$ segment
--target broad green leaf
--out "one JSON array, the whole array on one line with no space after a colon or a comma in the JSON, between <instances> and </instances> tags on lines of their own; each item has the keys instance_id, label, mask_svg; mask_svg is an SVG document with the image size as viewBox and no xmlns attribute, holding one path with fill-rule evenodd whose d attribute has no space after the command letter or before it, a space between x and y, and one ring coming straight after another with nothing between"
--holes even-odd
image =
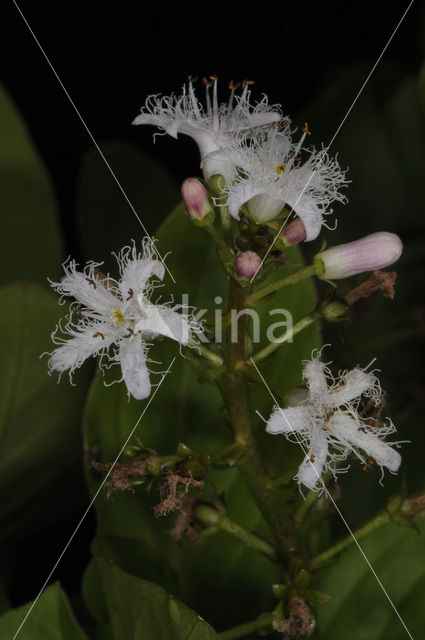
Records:
<instances>
[{"instance_id":1,"label":"broad green leaf","mask_svg":"<svg viewBox=\"0 0 425 640\"><path fill-rule=\"evenodd\" d=\"M62 241L57 219L57 213L54 192L49 178L29 135L25 125L6 92L0 86L0 220L0 285L22 279L46 284L47 277L56 278L60 268Z\"/></svg>"},{"instance_id":2,"label":"broad green leaf","mask_svg":"<svg viewBox=\"0 0 425 640\"><path fill-rule=\"evenodd\" d=\"M129 243L129 239L140 240L145 234L136 214L150 235L165 215L178 201L179 194L177 185L161 166L157 165L150 157L129 143L110 141L102 145L102 152L121 186L123 193L97 150L90 151L83 156L77 191L77 202L76 217L83 251L86 259L105 261L107 269L114 266L110 253L119 250Z\"/></svg>"},{"instance_id":3,"label":"broad green leaf","mask_svg":"<svg viewBox=\"0 0 425 640\"><path fill-rule=\"evenodd\" d=\"M112 624L114 640L181 640L188 640L192 638L199 640L217 640L218 636L208 624L196 613L181 603L159 586L123 572L115 566L100 560L96 560L96 567L104 592Z\"/></svg>"},{"instance_id":4,"label":"broad green leaf","mask_svg":"<svg viewBox=\"0 0 425 640\"><path fill-rule=\"evenodd\" d=\"M160 500L155 488L148 495L143 487L138 487L134 494L117 494L107 502L103 494L98 497L96 506L99 519L99 533L103 535L137 538L165 556L175 571L180 571L182 583L176 594L216 625L229 626L246 620L247 603L252 616L273 605L270 585L280 579L280 573L267 559L245 548L227 535L213 536L191 543L184 541L179 548L166 532L172 527L173 516L154 520L153 507ZM150 357L161 362L163 371L176 356L172 370L149 407L136 432L146 446L154 448L163 454L174 452L179 441L183 441L196 451L209 453L231 443L232 437L221 411L223 403L216 389L208 384L199 384L196 375L185 358L178 354L178 345L164 342L151 348ZM217 260L215 247L205 231L192 226L179 206L158 231L158 248L163 255L171 251L167 264L176 281L167 280L161 294L164 301L173 295L176 303L182 302L182 294L187 294L189 304L212 313L220 306L213 301L219 295L225 302L227 295L227 278ZM115 458L146 404L129 400L122 384L105 388L100 377L93 386L88 403L86 417L86 433L88 454L109 461ZM270 533L237 470L209 472L207 485L223 496L230 515L241 524L266 536ZM318 345L317 327L300 337L281 354L277 353L266 368L276 383L285 389L301 380L301 360L310 356L313 348ZM295 322L315 307L315 295L311 282L306 282L298 289L288 290L276 297L276 306L288 309L294 316ZM286 470L287 444L283 437L278 448L273 437L265 436L276 472ZM266 388L259 390L257 403L254 407L267 413L274 406ZM132 564L141 577L149 577L150 566L143 567L143 550L139 561ZM220 601L209 597L211 584L219 584L223 595ZM96 490L100 479L93 470L88 470L91 492ZM277 322L267 315L273 302L259 309L266 322ZM300 254L294 251L290 257L292 263L300 263ZM285 267L280 276L288 272L290 267ZM259 430L265 431L259 421Z\"/></svg>"},{"instance_id":5,"label":"broad green leaf","mask_svg":"<svg viewBox=\"0 0 425 640\"><path fill-rule=\"evenodd\" d=\"M321 635L328 640L338 640L345 637L349 634L350 640L397 640L408 636L392 607L355 544L343 553L336 564L330 568L322 570L320 589L331 596L330 603L318 609L318 622ZM412 637L420 638L425 627L425 612L423 606L423 591L425 584L425 565L420 559L425 555L425 523L423 519L419 522L420 535L410 529L390 524L376 531L360 543L367 557L408 629Z\"/></svg>"},{"instance_id":6,"label":"broad green leaf","mask_svg":"<svg viewBox=\"0 0 425 640\"><path fill-rule=\"evenodd\" d=\"M32 602L14 610L9 611L0 617L0 637L5 639L12 639L28 613L28 616L20 630L18 636L20 640L88 640L88 636L81 630L70 608L65 595L60 587L54 584L44 591L29 613Z\"/></svg>"},{"instance_id":7,"label":"broad green leaf","mask_svg":"<svg viewBox=\"0 0 425 640\"><path fill-rule=\"evenodd\" d=\"M0 351L3 357L0 375L0 528L2 537L23 532L28 524L43 526L60 510L69 509L81 489L80 455L81 445L81 418L87 383L87 369L76 377L79 386L72 387L66 377L57 385L57 376L48 376L47 357L40 358L41 353L52 350L51 333L63 311L54 295L35 285L18 284L0 289Z\"/></svg>"}]
</instances>

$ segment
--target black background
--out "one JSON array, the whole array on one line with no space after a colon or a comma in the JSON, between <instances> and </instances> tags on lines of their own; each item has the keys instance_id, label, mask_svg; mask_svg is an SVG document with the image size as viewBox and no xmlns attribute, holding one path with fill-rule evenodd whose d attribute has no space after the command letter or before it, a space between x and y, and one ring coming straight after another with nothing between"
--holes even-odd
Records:
<instances>
[{"instance_id":1,"label":"black background","mask_svg":"<svg viewBox=\"0 0 425 640\"><path fill-rule=\"evenodd\" d=\"M162 138L153 146L151 129L130 126L148 94L178 91L188 75L218 75L225 99L228 80L255 79L254 95L267 92L271 102L281 103L285 112L297 117L322 90L354 65L364 64L365 76L377 59L407 6L407 2L387 3L331 2L311 3L287 2L221 3L174 4L121 1L116 3L75 1L68 3L32 2L25 0L19 6L96 140L127 140L152 153L178 181L199 173L198 160L190 140L175 141ZM93 146L91 140L13 3L3 0L1 12L0 43L1 79L24 116L37 146L52 176L59 203L69 251L76 250L72 218L76 183L82 154ZM30 549L21 544L14 551L17 572L11 586L14 606L35 596L46 574L71 532L81 512L80 508L58 527L37 534ZM424 50L422 40L424 12L420 2L415 2L385 54L384 60L399 69L401 75L419 72ZM94 519L89 516L55 575L69 589L77 589L82 570L89 556L89 543L93 536ZM384 67L379 65L369 84L379 82ZM87 499L81 486L81 504L86 504ZM341 106L341 118L350 105Z\"/></svg>"}]
</instances>

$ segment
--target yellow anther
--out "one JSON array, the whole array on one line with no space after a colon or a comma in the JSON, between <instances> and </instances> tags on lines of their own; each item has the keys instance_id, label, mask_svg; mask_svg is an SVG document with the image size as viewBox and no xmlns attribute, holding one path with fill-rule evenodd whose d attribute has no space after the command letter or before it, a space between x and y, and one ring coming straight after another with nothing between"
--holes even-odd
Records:
<instances>
[{"instance_id":1,"label":"yellow anther","mask_svg":"<svg viewBox=\"0 0 425 640\"><path fill-rule=\"evenodd\" d=\"M104 340L104 336L101 332L97 331L97 332L93 334L93 335L94 338L101 337L103 341Z\"/></svg>"},{"instance_id":2,"label":"yellow anther","mask_svg":"<svg viewBox=\"0 0 425 640\"><path fill-rule=\"evenodd\" d=\"M276 173L279 175L283 174L285 172L286 168L286 164L282 163L276 167Z\"/></svg>"},{"instance_id":3,"label":"yellow anther","mask_svg":"<svg viewBox=\"0 0 425 640\"><path fill-rule=\"evenodd\" d=\"M251 80L244 80L242 83L242 87L245 88L248 84L248 86L251 85L255 84L255 81Z\"/></svg>"},{"instance_id":4,"label":"yellow anther","mask_svg":"<svg viewBox=\"0 0 425 640\"><path fill-rule=\"evenodd\" d=\"M188 78L188 80L190 83L195 82L197 81L198 77L199 76L195 76L189 75Z\"/></svg>"},{"instance_id":5,"label":"yellow anther","mask_svg":"<svg viewBox=\"0 0 425 640\"><path fill-rule=\"evenodd\" d=\"M207 78L203 77L203 82L206 86L206 87L210 88L212 85L213 84L209 82Z\"/></svg>"},{"instance_id":6,"label":"yellow anther","mask_svg":"<svg viewBox=\"0 0 425 640\"><path fill-rule=\"evenodd\" d=\"M308 134L309 135L311 135L311 133L308 129L308 123L306 122L304 123L303 132L304 132Z\"/></svg>"},{"instance_id":7,"label":"yellow anther","mask_svg":"<svg viewBox=\"0 0 425 640\"><path fill-rule=\"evenodd\" d=\"M313 143L312 145L312 151L315 152L316 151L316 147Z\"/></svg>"},{"instance_id":8,"label":"yellow anther","mask_svg":"<svg viewBox=\"0 0 425 640\"><path fill-rule=\"evenodd\" d=\"M112 315L118 323L119 324L123 324L121 323L125 322L125 318L121 310L120 309L116 309L112 314Z\"/></svg>"},{"instance_id":9,"label":"yellow anther","mask_svg":"<svg viewBox=\"0 0 425 640\"><path fill-rule=\"evenodd\" d=\"M234 83L232 79L229 84L228 88L233 91L238 89L241 83Z\"/></svg>"},{"instance_id":10,"label":"yellow anther","mask_svg":"<svg viewBox=\"0 0 425 640\"><path fill-rule=\"evenodd\" d=\"M216 77L218 76L212 75L210 77L211 80L216 81L217 81L218 78Z\"/></svg>"}]
</instances>

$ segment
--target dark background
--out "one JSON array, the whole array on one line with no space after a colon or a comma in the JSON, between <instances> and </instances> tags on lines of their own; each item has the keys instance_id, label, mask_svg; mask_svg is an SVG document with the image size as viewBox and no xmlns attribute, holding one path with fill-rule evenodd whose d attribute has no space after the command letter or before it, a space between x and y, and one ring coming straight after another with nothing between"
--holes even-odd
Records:
<instances>
[{"instance_id":1,"label":"dark background","mask_svg":"<svg viewBox=\"0 0 425 640\"><path fill-rule=\"evenodd\" d=\"M409 3L387 3L383 11L381 2L362 4L354 2L334 3L263 2L249 6L245 3L155 3L123 1L109 4L104 2L34 3L27 0L17 3L97 142L116 139L131 141L147 150L166 167L178 181L199 172L197 158L191 141L182 138L178 145L168 138L152 145L152 128L130 126L148 94L178 92L189 74L201 77L215 73L221 80L221 96L226 99L228 81L255 80L254 95L268 94L271 102L282 103L284 112L296 119L321 92L353 67L364 66L364 79L378 57ZM3 5L0 42L2 79L25 118L41 154L53 177L68 238L74 237L71 222L76 180L82 154L93 146L88 135L12 2L8 0ZM424 12L420 2L415 1L369 84L379 84L385 76L385 66L391 64L401 75L418 71L422 61ZM341 120L352 99L341 105Z\"/></svg>"},{"instance_id":2,"label":"dark background","mask_svg":"<svg viewBox=\"0 0 425 640\"><path fill-rule=\"evenodd\" d=\"M354 2L334 3L262 2L249 6L244 3L175 3L170 7L162 3L130 2L126 0L108 5L104 2L36 3L27 0L18 3L97 142L124 140L143 148L167 168L177 182L199 173L198 160L192 140L160 138L152 145L152 129L130 126L148 94L178 92L187 76L216 74L221 81L222 98L226 99L228 81L246 79L255 80L254 95L258 97L264 92L295 119L308 111L312 100L326 96L327 88L340 81L354 68L361 71L360 77L364 79L384 47L408 3L363 3ZM3 2L0 19L0 57L1 79L26 120L37 147L52 177L59 203L68 252L79 253L73 218L77 180L83 154L92 148L92 142L12 2ZM88 501L81 476L75 483L80 496L79 503L56 528L40 529L29 548L22 542L14 550L16 577L25 573L27 579L12 581L11 595L14 606L35 596L49 567L53 564ZM385 84L389 67L393 78L417 74L422 64L424 51L424 10L420 2L415 2L365 90L365 97L380 87L378 101L395 86ZM88 517L54 576L70 591L78 588L81 573L89 557L89 544L94 532L94 518ZM353 91L340 105L340 115L335 120L335 130L355 96ZM350 128L350 118L344 126Z\"/></svg>"}]
</instances>

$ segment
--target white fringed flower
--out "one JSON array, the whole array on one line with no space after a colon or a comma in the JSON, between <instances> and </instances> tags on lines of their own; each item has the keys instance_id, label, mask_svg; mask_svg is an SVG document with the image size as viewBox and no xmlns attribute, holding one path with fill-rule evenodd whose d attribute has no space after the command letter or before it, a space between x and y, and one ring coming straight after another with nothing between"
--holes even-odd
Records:
<instances>
[{"instance_id":1,"label":"white fringed flower","mask_svg":"<svg viewBox=\"0 0 425 640\"><path fill-rule=\"evenodd\" d=\"M206 81L206 110L197 99L193 86L193 82L189 79L188 87L183 87L182 95L159 96L153 95L148 97L140 115L132 123L136 125L146 124L155 126L177 139L179 132L192 137L198 145L201 157L201 165L206 180L215 175L221 175L230 183L233 179L235 170L227 149L234 135L277 122L282 118L278 107L269 105L267 96L263 96L262 100L254 105L250 103L251 94L248 82L243 83L243 90L241 96L234 95L236 87L231 82L229 87L231 91L228 103L218 104L217 87L217 77L211 76L212 82ZM209 92L213 85L212 102Z\"/></svg>"},{"instance_id":2,"label":"white fringed flower","mask_svg":"<svg viewBox=\"0 0 425 640\"><path fill-rule=\"evenodd\" d=\"M352 452L366 466L372 458L381 468L385 467L394 474L400 466L401 456L393 447L397 442L386 443L383 438L397 430L389 419L385 423L362 417L359 412L362 397L374 401L375 407L379 405L382 393L378 379L374 374L358 367L344 372L336 380L329 369L317 356L310 361L305 362L303 375L307 382L308 393L307 398L295 406L283 409L275 407L267 423L266 430L272 434L283 434L290 440L300 443L306 453L295 479L307 488L319 491L323 490L322 474L329 470L334 474L348 469L337 468L337 463L344 461Z\"/></svg>"},{"instance_id":3,"label":"white fringed flower","mask_svg":"<svg viewBox=\"0 0 425 640\"><path fill-rule=\"evenodd\" d=\"M335 201L343 202L347 199L338 191L346 184L345 173L339 166L338 161L330 159L325 149L319 151L303 148L304 140L309 133L305 124L301 138L297 143L292 141L293 132L289 129L289 121L284 129L275 127L255 132L252 136L243 138L237 141L232 152L232 162L241 169L233 184L228 184L224 190L227 195L226 203L233 218L239 219L240 208L244 205L246 214L256 222L261 223L275 219L285 206L294 210L304 224L307 242L317 237L324 222L324 215L331 213L330 204ZM308 154L307 160L301 163L300 153Z\"/></svg>"},{"instance_id":4,"label":"white fringed flower","mask_svg":"<svg viewBox=\"0 0 425 640\"><path fill-rule=\"evenodd\" d=\"M71 296L77 301L71 305L71 312L63 329L60 324L52 334L53 341L58 347L50 355L49 370L62 372L69 369L70 375L90 356L99 356L121 366L122 376L129 393L137 399L149 397L151 387L147 359L148 342L160 335L176 340L182 345L187 345L193 331L197 330L185 309L177 306L171 307L151 302L151 295L156 285L149 281L153 277L163 280L165 268L164 264L153 256L152 240L145 238L140 254L133 243L115 254L118 263L121 279L117 280L101 275L97 269L102 263L91 262L80 272L72 259L64 264L65 275L59 283L51 282L52 287L63 296Z\"/></svg>"}]
</instances>

